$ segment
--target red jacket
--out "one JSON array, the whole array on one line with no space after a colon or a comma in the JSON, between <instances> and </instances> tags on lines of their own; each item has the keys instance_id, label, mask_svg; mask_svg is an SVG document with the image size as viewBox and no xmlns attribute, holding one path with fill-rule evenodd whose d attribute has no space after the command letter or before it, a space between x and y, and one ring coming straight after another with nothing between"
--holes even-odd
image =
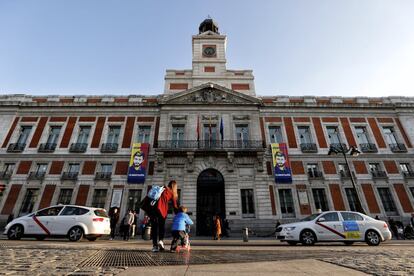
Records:
<instances>
[{"instance_id":1,"label":"red jacket","mask_svg":"<svg viewBox=\"0 0 414 276\"><path fill-rule=\"evenodd\" d=\"M161 214L163 218L166 218L168 213L168 202L171 200L175 209L179 209L178 208L176 200L175 201L173 197L173 193L170 189L166 188L159 199L157 205L157 207Z\"/></svg>"}]
</instances>

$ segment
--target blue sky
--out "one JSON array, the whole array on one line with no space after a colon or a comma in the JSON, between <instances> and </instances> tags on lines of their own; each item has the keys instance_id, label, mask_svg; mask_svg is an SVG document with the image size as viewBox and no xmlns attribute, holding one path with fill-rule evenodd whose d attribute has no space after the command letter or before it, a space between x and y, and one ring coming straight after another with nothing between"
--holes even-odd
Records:
<instances>
[{"instance_id":1,"label":"blue sky","mask_svg":"<svg viewBox=\"0 0 414 276\"><path fill-rule=\"evenodd\" d=\"M20 93L38 95L76 95L81 94L100 95L159 94L163 92L165 69L191 69L191 35L198 33L198 25L209 15L219 23L220 32L227 35L227 57L229 69L253 69L257 95L383 96L414 96L414 1L384 0L326 0L254 1L210 0L206 1L190 0L168 1L143 0L117 1L95 0L0 0L0 94Z\"/></svg>"}]
</instances>

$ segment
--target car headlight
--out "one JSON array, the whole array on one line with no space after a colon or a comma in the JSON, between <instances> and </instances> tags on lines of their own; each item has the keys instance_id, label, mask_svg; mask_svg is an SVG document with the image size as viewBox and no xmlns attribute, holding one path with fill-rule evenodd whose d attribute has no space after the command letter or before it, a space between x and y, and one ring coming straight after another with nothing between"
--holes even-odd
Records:
<instances>
[{"instance_id":1,"label":"car headlight","mask_svg":"<svg viewBox=\"0 0 414 276\"><path fill-rule=\"evenodd\" d=\"M296 227L285 227L284 230L289 231L293 231Z\"/></svg>"}]
</instances>

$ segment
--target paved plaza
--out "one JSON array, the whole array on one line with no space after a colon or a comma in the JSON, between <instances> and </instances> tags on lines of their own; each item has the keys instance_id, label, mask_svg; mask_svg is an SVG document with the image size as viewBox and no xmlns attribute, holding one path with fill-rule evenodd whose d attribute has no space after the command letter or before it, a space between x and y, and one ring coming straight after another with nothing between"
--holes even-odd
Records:
<instances>
[{"instance_id":1,"label":"paved plaza","mask_svg":"<svg viewBox=\"0 0 414 276\"><path fill-rule=\"evenodd\" d=\"M286 274L293 275L319 275L325 273L337 275L361 275L365 274L378 275L412 275L414 271L414 265L412 258L414 251L414 241L393 241L383 244L378 247L370 247L364 244L357 244L353 246L344 246L340 244L323 244L310 247L296 246L292 247L271 239L261 240L251 240L247 243L237 240L224 240L220 241L204 240L193 240L191 253L171 253L167 252L151 253L151 242L139 240L123 241L111 241L103 240L95 242L86 242L72 243L62 240L37 241L30 239L17 241L0 240L0 275L158 275L211 275L219 272L234 273L238 275L274 275L276 271L280 275Z\"/></svg>"}]
</instances>

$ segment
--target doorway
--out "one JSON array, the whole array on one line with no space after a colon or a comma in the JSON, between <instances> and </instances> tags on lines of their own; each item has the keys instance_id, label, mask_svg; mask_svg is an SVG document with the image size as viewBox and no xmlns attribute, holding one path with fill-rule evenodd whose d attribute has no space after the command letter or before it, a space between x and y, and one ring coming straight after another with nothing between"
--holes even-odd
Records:
<instances>
[{"instance_id":1,"label":"doorway","mask_svg":"<svg viewBox=\"0 0 414 276\"><path fill-rule=\"evenodd\" d=\"M206 169L198 175L197 184L197 210L196 231L199 236L213 236L213 216L218 214L222 220L225 215L225 202L224 179L221 173L214 169Z\"/></svg>"}]
</instances>

